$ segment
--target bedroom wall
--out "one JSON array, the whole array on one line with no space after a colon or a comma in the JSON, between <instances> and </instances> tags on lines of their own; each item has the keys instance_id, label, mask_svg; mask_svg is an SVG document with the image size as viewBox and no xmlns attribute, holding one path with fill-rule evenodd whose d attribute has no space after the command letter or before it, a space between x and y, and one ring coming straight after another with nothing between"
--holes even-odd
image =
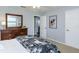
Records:
<instances>
[{"instance_id":1,"label":"bedroom wall","mask_svg":"<svg viewBox=\"0 0 79 59\"><path fill-rule=\"evenodd\" d=\"M63 9L61 13L61 10L56 10L54 11L53 11L46 13L46 17L47 25L47 38L52 38L56 40L56 41L65 42L65 31L63 30L65 30L64 26L65 22L65 15ZM53 16L51 15L57 15L57 29L53 29L49 28L49 16Z\"/></svg>"},{"instance_id":2,"label":"bedroom wall","mask_svg":"<svg viewBox=\"0 0 79 59\"><path fill-rule=\"evenodd\" d=\"M67 10L71 10L77 8L79 8L79 7L74 6L76 7L71 6L73 7L69 7L65 6L67 7L60 7L59 9L55 9L51 11L49 11L43 15L46 16L46 26L47 38L49 38L56 41L61 42L63 42L64 44L65 40L65 13ZM49 28L49 16L53 16L51 15L57 15L57 29L53 29Z\"/></svg>"},{"instance_id":3,"label":"bedroom wall","mask_svg":"<svg viewBox=\"0 0 79 59\"><path fill-rule=\"evenodd\" d=\"M23 15L23 26L26 26L28 29L28 33L29 35L33 35L34 33L34 20L33 16L37 15L39 14L28 10L24 8L13 6L0 6L0 29L4 27L5 26L1 26L1 22L5 22L5 13L10 13Z\"/></svg>"}]
</instances>

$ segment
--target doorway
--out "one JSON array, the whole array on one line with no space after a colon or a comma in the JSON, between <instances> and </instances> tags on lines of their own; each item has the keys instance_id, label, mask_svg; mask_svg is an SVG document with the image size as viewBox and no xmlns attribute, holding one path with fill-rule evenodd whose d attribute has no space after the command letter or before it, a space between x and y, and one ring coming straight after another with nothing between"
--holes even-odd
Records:
<instances>
[{"instance_id":1,"label":"doorway","mask_svg":"<svg viewBox=\"0 0 79 59\"><path fill-rule=\"evenodd\" d=\"M34 36L39 37L40 37L40 17L38 16L34 16Z\"/></svg>"}]
</instances>

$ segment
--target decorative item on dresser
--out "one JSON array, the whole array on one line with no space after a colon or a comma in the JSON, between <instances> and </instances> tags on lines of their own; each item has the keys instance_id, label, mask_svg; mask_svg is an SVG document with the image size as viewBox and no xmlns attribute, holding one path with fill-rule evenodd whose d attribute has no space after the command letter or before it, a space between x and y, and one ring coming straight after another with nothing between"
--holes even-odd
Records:
<instances>
[{"instance_id":1,"label":"decorative item on dresser","mask_svg":"<svg viewBox=\"0 0 79 59\"><path fill-rule=\"evenodd\" d=\"M27 35L27 28L18 28L14 29L10 29L2 30L0 32L0 40L5 40L14 38L18 36Z\"/></svg>"}]
</instances>

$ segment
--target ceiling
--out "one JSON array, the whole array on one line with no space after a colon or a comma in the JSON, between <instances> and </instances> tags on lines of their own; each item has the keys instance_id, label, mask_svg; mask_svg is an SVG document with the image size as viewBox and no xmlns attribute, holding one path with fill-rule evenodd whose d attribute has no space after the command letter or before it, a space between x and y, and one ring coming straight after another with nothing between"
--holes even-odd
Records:
<instances>
[{"instance_id":1,"label":"ceiling","mask_svg":"<svg viewBox=\"0 0 79 59\"><path fill-rule=\"evenodd\" d=\"M25 9L37 12L45 12L57 9L62 8L64 7L58 6L40 6L40 8L34 8L31 6L20 6L23 8L27 8Z\"/></svg>"},{"instance_id":2,"label":"ceiling","mask_svg":"<svg viewBox=\"0 0 79 59\"><path fill-rule=\"evenodd\" d=\"M64 9L62 8L66 9L70 9L74 8L79 7L79 6L40 6L40 8L33 8L33 6L21 6L21 7L34 12L44 13L50 11L61 9Z\"/></svg>"}]
</instances>

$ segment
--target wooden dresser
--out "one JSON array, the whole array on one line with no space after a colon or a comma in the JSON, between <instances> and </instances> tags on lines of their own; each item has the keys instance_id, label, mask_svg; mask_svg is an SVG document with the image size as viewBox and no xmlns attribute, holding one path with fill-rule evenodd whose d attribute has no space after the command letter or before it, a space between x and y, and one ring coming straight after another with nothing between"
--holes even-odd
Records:
<instances>
[{"instance_id":1,"label":"wooden dresser","mask_svg":"<svg viewBox=\"0 0 79 59\"><path fill-rule=\"evenodd\" d=\"M0 40L6 40L9 39L7 40L12 39L18 36L27 35L28 31L27 28L15 28L17 29L12 29L0 30Z\"/></svg>"}]
</instances>

